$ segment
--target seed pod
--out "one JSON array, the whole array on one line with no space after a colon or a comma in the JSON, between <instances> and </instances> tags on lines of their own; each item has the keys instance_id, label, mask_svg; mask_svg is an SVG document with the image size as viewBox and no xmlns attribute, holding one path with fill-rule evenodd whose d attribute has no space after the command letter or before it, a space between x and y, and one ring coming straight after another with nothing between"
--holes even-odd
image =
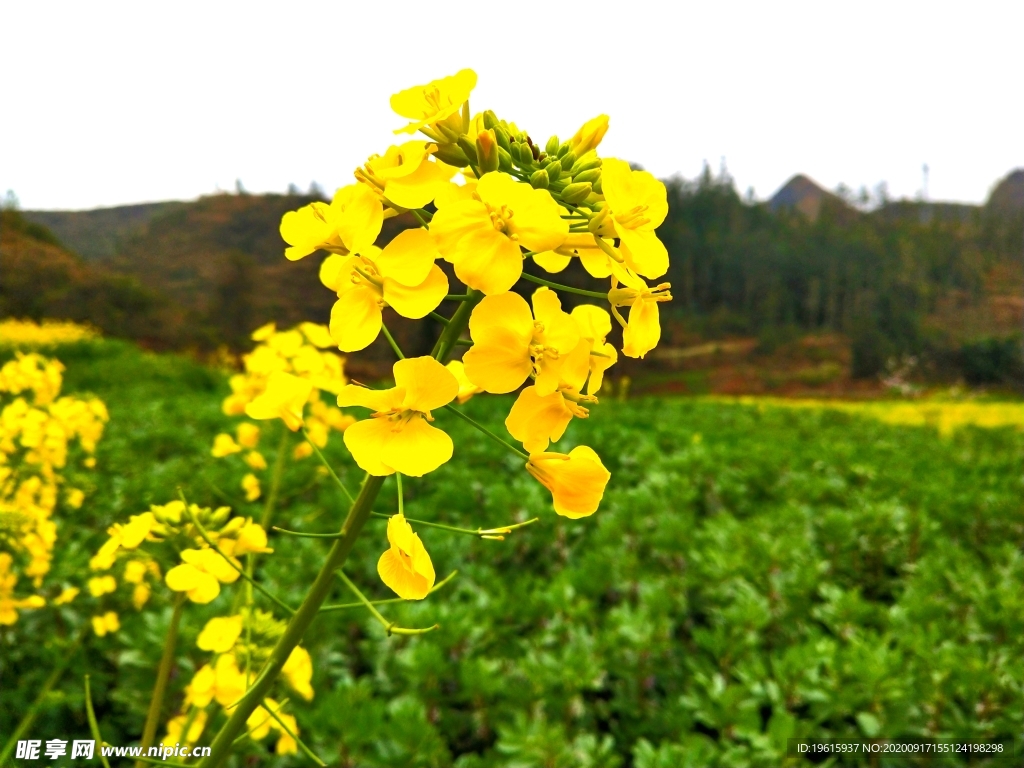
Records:
<instances>
[{"instance_id":1,"label":"seed pod","mask_svg":"<svg viewBox=\"0 0 1024 768\"><path fill-rule=\"evenodd\" d=\"M545 169L540 169L533 173L530 178L530 183L534 188L541 189L547 189L549 185L549 177Z\"/></svg>"},{"instance_id":2,"label":"seed pod","mask_svg":"<svg viewBox=\"0 0 1024 768\"><path fill-rule=\"evenodd\" d=\"M564 171L569 171L575 163L577 158L572 152L568 152L564 155L560 157L560 162Z\"/></svg>"},{"instance_id":3,"label":"seed pod","mask_svg":"<svg viewBox=\"0 0 1024 768\"><path fill-rule=\"evenodd\" d=\"M577 173L572 175L573 182L589 182L592 184L601 177L601 168L591 168L593 169L586 170L581 173Z\"/></svg>"},{"instance_id":4,"label":"seed pod","mask_svg":"<svg viewBox=\"0 0 1024 768\"><path fill-rule=\"evenodd\" d=\"M559 141L557 136L553 134L548 140L545 147L545 152L549 155L556 156L559 146Z\"/></svg>"},{"instance_id":5,"label":"seed pod","mask_svg":"<svg viewBox=\"0 0 1024 768\"><path fill-rule=\"evenodd\" d=\"M557 180L562 173L562 168L560 162L557 160L550 160L544 167L548 174L550 180L553 181Z\"/></svg>"},{"instance_id":6,"label":"seed pod","mask_svg":"<svg viewBox=\"0 0 1024 768\"><path fill-rule=\"evenodd\" d=\"M569 185L562 191L561 196L564 202L575 204L579 203L586 199L592 191L592 185L588 182L574 183Z\"/></svg>"},{"instance_id":7,"label":"seed pod","mask_svg":"<svg viewBox=\"0 0 1024 768\"><path fill-rule=\"evenodd\" d=\"M466 167L469 163L469 160L461 148L453 144L438 144L435 152L433 153L436 158L449 165L460 168Z\"/></svg>"}]
</instances>

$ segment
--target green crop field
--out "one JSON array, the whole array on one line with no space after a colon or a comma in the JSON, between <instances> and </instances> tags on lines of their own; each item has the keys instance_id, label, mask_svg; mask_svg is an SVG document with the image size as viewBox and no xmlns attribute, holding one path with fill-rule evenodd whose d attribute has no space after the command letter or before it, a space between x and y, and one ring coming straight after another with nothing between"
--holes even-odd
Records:
<instances>
[{"instance_id":1,"label":"green crop field","mask_svg":"<svg viewBox=\"0 0 1024 768\"><path fill-rule=\"evenodd\" d=\"M785 756L787 738L1018 737L1024 726L1024 435L1013 429L962 429L944 438L931 428L895 426L833 410L776 408L678 399L604 399L590 421L574 421L557 450L584 443L599 451L613 477L597 514L577 522L554 515L549 496L511 455L443 410L435 418L455 440L457 461L405 485L407 516L476 529L541 518L498 542L421 527L439 579L457 570L453 580L421 603L384 606L388 618L412 627L441 626L421 637L392 637L362 608L320 615L303 642L313 657L315 698L290 700L305 743L331 766L502 768L773 766L799 763ZM241 514L259 516L263 503L243 501L238 463L210 458L213 436L237 422L221 413L227 375L178 357L143 354L124 342L70 344L54 351L66 365L64 392L97 394L108 406L111 418L97 451L98 467L81 510L59 515L59 556L49 580L81 586L109 525L178 496L210 507L229 502ZM157 589L145 610L121 614L121 631L101 639L88 635L40 711L35 730L46 738L88 738L82 679L88 673L101 732L110 744L130 744L141 731L171 609L170 591ZM0 723L17 723L87 616L73 603L57 612L24 612L15 625L0 628ZM287 466L274 525L309 532L336 532L348 505L313 457ZM297 604L323 559L324 540L271 535L274 554L261 559L257 578L286 602ZM196 649L196 636L210 617L224 614L233 599L227 589L213 604L186 606L162 729L181 704L182 690L208 655ZM371 519L345 571L374 599L393 597L376 575L376 559L386 547L384 519ZM499 433L512 398L491 397L467 402L465 411ZM234 765L310 765L302 753L279 759L250 742ZM352 490L361 476L335 432L325 454ZM374 509L395 512L394 480L389 480ZM351 600L340 583L330 602ZM926 765L981 765L952 759Z\"/></svg>"}]
</instances>

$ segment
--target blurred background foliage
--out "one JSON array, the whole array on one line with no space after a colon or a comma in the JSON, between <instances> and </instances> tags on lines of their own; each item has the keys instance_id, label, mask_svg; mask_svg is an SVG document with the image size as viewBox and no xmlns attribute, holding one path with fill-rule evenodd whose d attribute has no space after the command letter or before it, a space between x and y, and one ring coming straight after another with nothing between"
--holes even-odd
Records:
<instances>
[{"instance_id":1,"label":"blurred background foliage","mask_svg":"<svg viewBox=\"0 0 1024 768\"><path fill-rule=\"evenodd\" d=\"M674 301L663 308L665 341L641 366L624 361L623 369L646 391L745 392L859 391L895 373L923 382L1015 387L1024 377L1020 334L1024 313L1024 170L1014 171L997 184L983 206L886 199L885 193L826 192L804 176L795 176L767 202L739 195L725 169L716 174L707 169L697 180L668 180L670 215L658 232L670 251ZM86 211L18 211L8 204L0 222L0 316L88 320L109 336L133 339L152 349L210 353L221 347L235 352L249 348L248 332L269 320L286 327L303 320L326 323L333 297L315 278L321 254L290 265L283 258L278 226L282 213L324 196L320 189L263 195L247 194L239 184L238 194L220 194L185 203L171 202ZM404 349L416 353L429 349L440 327L392 321ZM381 341L360 358L370 373L383 374L391 353ZM574 264L558 280L592 288L592 281ZM415 222L400 218L388 221L382 241Z\"/></svg>"},{"instance_id":2,"label":"blurred background foliage","mask_svg":"<svg viewBox=\"0 0 1024 768\"><path fill-rule=\"evenodd\" d=\"M420 529L440 578L458 568L454 582L421 603L388 607L387 616L407 626L442 625L440 630L419 638L385 637L380 625L361 610L324 614L304 642L313 656L315 699L292 704L306 741L332 766L490 768L780 766L789 737L948 736L974 739L1019 735L1024 717L1024 435L1018 429L961 428L943 438L933 428L893 425L828 408L786 408L698 400L606 397L592 420L573 422L558 449L584 443L600 451L614 477L598 514L576 522L555 517L545 493L505 452L442 411L436 417L455 440L458 460L406 485L407 515L470 527L499 525L540 515L542 521L498 542ZM215 506L228 498L240 514L257 514L261 506L241 500L234 464L208 458L213 436L234 424L219 408L227 390L225 374L184 357L146 353L123 341L93 340L60 347L67 393L93 392L107 402L111 416L85 506L60 522L65 553L55 565L53 582L79 580L109 524L173 498L179 485L197 503ZM165 593L142 613L125 612L120 632L100 639L89 634L41 715L48 733L86 734L81 678L88 671L105 740L129 744L140 731L171 608ZM42 611L24 613L17 625L0 629L0 722L15 723L83 620L72 605L61 610L58 634ZM314 532L337 530L346 506L330 483L316 483L315 462L288 463L276 525ZM326 543L273 535L275 554L262 560L262 581L293 605L314 576ZM205 657L194 642L207 618L226 612L227 593L208 606L187 607L166 711L178 711L182 687ZM373 568L385 545L384 520L371 520L346 571L373 597L388 597ZM469 401L466 411L497 431L512 400L496 397ZM360 475L336 437L326 452L350 488ZM394 487L389 481L375 509L394 512ZM237 764L263 764L279 759L255 754ZM349 600L340 585L333 601Z\"/></svg>"}]
</instances>

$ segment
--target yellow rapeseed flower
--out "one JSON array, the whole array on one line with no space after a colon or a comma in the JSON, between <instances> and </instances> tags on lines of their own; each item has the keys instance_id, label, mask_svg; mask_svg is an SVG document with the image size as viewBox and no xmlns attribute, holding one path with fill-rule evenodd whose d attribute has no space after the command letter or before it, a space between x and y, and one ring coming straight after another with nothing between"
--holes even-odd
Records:
<instances>
[{"instance_id":1,"label":"yellow rapeseed flower","mask_svg":"<svg viewBox=\"0 0 1024 768\"><path fill-rule=\"evenodd\" d=\"M617 352L614 346L605 341L612 328L610 314L606 311L593 305L584 304L573 308L570 315L576 323L582 337L590 342L589 375L586 390L588 394L596 394L601 388L604 372L617 362Z\"/></svg>"},{"instance_id":2,"label":"yellow rapeseed flower","mask_svg":"<svg viewBox=\"0 0 1024 768\"><path fill-rule=\"evenodd\" d=\"M355 174L358 180L370 186L373 191L395 207L407 209L421 208L431 202L440 191L446 188L456 169L451 166L431 160L433 147L422 141L408 141L399 146L390 146L383 156L377 155L370 157L364 167L357 170Z\"/></svg>"},{"instance_id":3,"label":"yellow rapeseed flower","mask_svg":"<svg viewBox=\"0 0 1024 768\"><path fill-rule=\"evenodd\" d=\"M244 491L246 496L246 500L250 502L254 501L260 498L261 494L261 489L259 480L253 473L248 473L241 479L241 487Z\"/></svg>"},{"instance_id":4,"label":"yellow rapeseed flower","mask_svg":"<svg viewBox=\"0 0 1024 768\"><path fill-rule=\"evenodd\" d=\"M281 418L289 429L296 432L302 425L302 415L303 409L313 390L313 384L308 380L280 371L275 371L268 376L265 391L246 406L245 413L251 418L259 420L266 419Z\"/></svg>"},{"instance_id":5,"label":"yellow rapeseed flower","mask_svg":"<svg viewBox=\"0 0 1024 768\"><path fill-rule=\"evenodd\" d=\"M607 206L607 216L616 237L620 238L620 248L627 266L637 273L650 279L655 279L665 274L670 262L667 251L654 231L664 220L668 213L667 194L665 184L646 171L632 170L626 162L618 159L605 159L602 166L602 187Z\"/></svg>"},{"instance_id":6,"label":"yellow rapeseed flower","mask_svg":"<svg viewBox=\"0 0 1024 768\"><path fill-rule=\"evenodd\" d=\"M441 255L453 265L456 274L465 284L490 296L507 292L518 281L522 273L522 246L533 251L549 251L560 247L568 235L568 222L561 218L561 210L547 190L533 188L500 171L484 174L475 186L469 199L456 199L440 207L431 222L430 232L436 238Z\"/></svg>"},{"instance_id":7,"label":"yellow rapeseed flower","mask_svg":"<svg viewBox=\"0 0 1024 768\"><path fill-rule=\"evenodd\" d=\"M623 327L623 353L629 357L642 358L658 344L661 333L658 303L671 300L670 283L663 283L654 287L647 286L641 278L629 274L622 288L618 287L618 280L614 276L608 298L614 316ZM628 322L618 311L618 307L629 307Z\"/></svg>"},{"instance_id":8,"label":"yellow rapeseed flower","mask_svg":"<svg viewBox=\"0 0 1024 768\"><path fill-rule=\"evenodd\" d=\"M300 646L296 646L291 652L281 671L282 676L288 684L306 701L312 700L314 693L311 682L313 672L312 661L308 651Z\"/></svg>"},{"instance_id":9,"label":"yellow rapeseed flower","mask_svg":"<svg viewBox=\"0 0 1024 768\"><path fill-rule=\"evenodd\" d=\"M389 305L401 316L416 319L422 318L438 306L448 291L448 279L434 261L440 256L430 233L421 229L403 231L382 250L375 247L364 248L358 255L328 257L321 266L320 275L322 283L339 295L331 313L330 332L338 347L344 351L355 351L365 348L377 338L382 325L382 308Z\"/></svg>"},{"instance_id":10,"label":"yellow rapeseed flower","mask_svg":"<svg viewBox=\"0 0 1024 768\"><path fill-rule=\"evenodd\" d=\"M462 405L475 395L484 391L483 389L475 384L466 376L463 362L458 360L449 362L445 367L455 376L459 384L459 392L457 396L457 401Z\"/></svg>"},{"instance_id":11,"label":"yellow rapeseed flower","mask_svg":"<svg viewBox=\"0 0 1024 768\"><path fill-rule=\"evenodd\" d=\"M428 424L432 419L430 412L451 402L458 394L459 384L451 372L430 356L396 361L393 368L396 387L381 391L348 384L337 397L339 406L361 406L374 410L372 417L355 423L344 432L344 441L359 466L371 475L384 476L395 472L418 477L432 471L452 457L453 444L448 434Z\"/></svg>"},{"instance_id":12,"label":"yellow rapeseed flower","mask_svg":"<svg viewBox=\"0 0 1024 768\"><path fill-rule=\"evenodd\" d=\"M463 69L453 75L409 88L392 95L390 99L390 106L399 115L412 121L407 125L395 131L395 133L414 133L419 130L430 127L458 116L469 97L477 82L477 74L471 69Z\"/></svg>"},{"instance_id":13,"label":"yellow rapeseed flower","mask_svg":"<svg viewBox=\"0 0 1024 768\"><path fill-rule=\"evenodd\" d=\"M221 433L215 436L214 443L211 451L211 455L216 458L221 458L231 454L240 452L242 450L241 446L237 444L230 434Z\"/></svg>"},{"instance_id":14,"label":"yellow rapeseed flower","mask_svg":"<svg viewBox=\"0 0 1024 768\"><path fill-rule=\"evenodd\" d=\"M164 744L195 744L201 736L206 727L208 714L200 708L197 713L192 717L184 714L179 715L170 720L167 725L167 733L163 741ZM191 722L187 735L182 732L191 717Z\"/></svg>"},{"instance_id":15,"label":"yellow rapeseed flower","mask_svg":"<svg viewBox=\"0 0 1024 768\"><path fill-rule=\"evenodd\" d=\"M106 613L92 617L91 622L94 633L98 636L102 637L109 633L119 632L120 626L118 615L111 610Z\"/></svg>"},{"instance_id":16,"label":"yellow rapeseed flower","mask_svg":"<svg viewBox=\"0 0 1024 768\"><path fill-rule=\"evenodd\" d=\"M400 597L407 600L417 600L425 598L429 593L435 582L435 573L431 560L420 539L402 514L398 513L389 519L387 529L387 537L391 546L379 558L377 569L382 581Z\"/></svg>"},{"instance_id":17,"label":"yellow rapeseed flower","mask_svg":"<svg viewBox=\"0 0 1024 768\"><path fill-rule=\"evenodd\" d=\"M371 189L363 184L353 184L338 189L330 205L320 202L315 202L297 210L284 213L280 227L281 236L289 245L284 254L290 260L298 260L318 250L326 250L333 253L345 254L359 251L373 244L380 232L383 222L383 209L380 201Z\"/></svg>"},{"instance_id":18,"label":"yellow rapeseed flower","mask_svg":"<svg viewBox=\"0 0 1024 768\"><path fill-rule=\"evenodd\" d=\"M232 583L240 577L237 570L213 549L186 549L181 552L181 558L184 562L168 571L164 581L171 590L182 592L186 592L188 598L193 602L202 604L209 603L220 594L220 583Z\"/></svg>"},{"instance_id":19,"label":"yellow rapeseed flower","mask_svg":"<svg viewBox=\"0 0 1024 768\"><path fill-rule=\"evenodd\" d=\"M105 594L116 591L117 583L114 577L110 575L106 575L101 577L94 577L89 580L87 585L90 593L93 597L99 597Z\"/></svg>"},{"instance_id":20,"label":"yellow rapeseed flower","mask_svg":"<svg viewBox=\"0 0 1024 768\"><path fill-rule=\"evenodd\" d=\"M473 310L469 325L474 344L463 357L466 374L471 381L490 393L506 393L515 390L531 375L535 375L538 395L549 395L557 389L561 369L568 354L575 349L580 339L579 328L571 316L562 310L557 294L544 286L533 294L533 313L523 298L513 292L485 297Z\"/></svg>"},{"instance_id":21,"label":"yellow rapeseed flower","mask_svg":"<svg viewBox=\"0 0 1024 768\"><path fill-rule=\"evenodd\" d=\"M260 431L259 427L248 422L240 422L236 429L236 433L238 444L244 448L255 449L258 445L260 437Z\"/></svg>"},{"instance_id":22,"label":"yellow rapeseed flower","mask_svg":"<svg viewBox=\"0 0 1024 768\"><path fill-rule=\"evenodd\" d=\"M602 114L586 122L573 136L569 141L569 149L577 158L590 151L594 150L601 142L608 129L610 116Z\"/></svg>"},{"instance_id":23,"label":"yellow rapeseed flower","mask_svg":"<svg viewBox=\"0 0 1024 768\"><path fill-rule=\"evenodd\" d=\"M232 555L238 557L245 554L254 553L272 553L273 549L267 547L268 540L266 532L262 526L253 522L251 518L246 518L244 523L237 533Z\"/></svg>"},{"instance_id":24,"label":"yellow rapeseed flower","mask_svg":"<svg viewBox=\"0 0 1024 768\"><path fill-rule=\"evenodd\" d=\"M539 453L531 455L526 467L530 474L534 477L552 493L554 508L559 515L575 519L593 514L598 508L610 475L597 454L588 446L576 446L568 455L556 453Z\"/></svg>"}]
</instances>

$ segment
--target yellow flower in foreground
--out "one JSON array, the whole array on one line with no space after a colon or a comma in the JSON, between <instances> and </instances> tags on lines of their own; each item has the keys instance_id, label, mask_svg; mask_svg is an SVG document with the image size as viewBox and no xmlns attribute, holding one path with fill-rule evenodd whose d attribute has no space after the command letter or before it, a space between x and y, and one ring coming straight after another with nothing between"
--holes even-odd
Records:
<instances>
[{"instance_id":1,"label":"yellow flower in foreground","mask_svg":"<svg viewBox=\"0 0 1024 768\"><path fill-rule=\"evenodd\" d=\"M268 540L266 532L262 526L253 522L251 518L247 518L243 526L239 529L232 554L236 557L250 553L270 553L274 550L267 547Z\"/></svg>"},{"instance_id":2,"label":"yellow flower in foreground","mask_svg":"<svg viewBox=\"0 0 1024 768\"><path fill-rule=\"evenodd\" d=\"M240 452L242 450L241 446L237 444L230 434L221 433L215 436L214 444L211 450L212 457L220 458L231 454Z\"/></svg>"},{"instance_id":3,"label":"yellow flower in foreground","mask_svg":"<svg viewBox=\"0 0 1024 768\"><path fill-rule=\"evenodd\" d=\"M605 341L612 328L610 314L599 307L585 304L574 307L570 314L580 330L581 336L590 342L589 375L586 391L590 394L596 394L601 388L604 372L617 362L617 352L614 346Z\"/></svg>"},{"instance_id":4,"label":"yellow flower in foreground","mask_svg":"<svg viewBox=\"0 0 1024 768\"><path fill-rule=\"evenodd\" d=\"M215 664L215 683L214 698L221 706L226 707L233 705L245 694L247 687L244 673L239 670L234 654L226 653L219 656Z\"/></svg>"},{"instance_id":5,"label":"yellow flower in foreground","mask_svg":"<svg viewBox=\"0 0 1024 768\"><path fill-rule=\"evenodd\" d=\"M655 230L664 220L668 213L667 194L665 185L648 172L632 170L626 162L618 159L605 159L602 166L602 188L608 208L607 217L620 241L620 247L627 265L639 274L654 280L668 272L669 260L667 250L655 234Z\"/></svg>"},{"instance_id":6,"label":"yellow flower in foreground","mask_svg":"<svg viewBox=\"0 0 1024 768\"><path fill-rule=\"evenodd\" d=\"M414 133L422 128L434 125L458 114L469 97L477 81L477 74L471 69L463 69L453 75L403 90L391 96L389 105L397 114L413 121L404 127L396 130L395 133Z\"/></svg>"},{"instance_id":7,"label":"yellow flower in foreground","mask_svg":"<svg viewBox=\"0 0 1024 768\"><path fill-rule=\"evenodd\" d=\"M181 558L184 562L168 571L165 577L165 582L170 589L181 592L186 592L189 599L193 602L201 604L209 603L220 594L220 583L232 583L238 579L240 573L235 568L213 549L186 549L181 552Z\"/></svg>"},{"instance_id":8,"label":"yellow flower in foreground","mask_svg":"<svg viewBox=\"0 0 1024 768\"><path fill-rule=\"evenodd\" d=\"M395 472L418 477L432 471L451 458L454 444L446 433L430 425L431 410L442 407L456 398L460 385L451 372L429 356L402 360L395 363L393 368L396 387L381 391L348 384L338 396L338 406L361 406L374 410L372 417L353 424L344 431L344 441L360 468L373 475L384 476Z\"/></svg>"},{"instance_id":9,"label":"yellow flower in foreground","mask_svg":"<svg viewBox=\"0 0 1024 768\"><path fill-rule=\"evenodd\" d=\"M119 631L120 625L117 614L112 611L109 611L104 614L92 617L91 623L94 632L97 636L102 637L109 633L113 633Z\"/></svg>"},{"instance_id":10,"label":"yellow flower in foreground","mask_svg":"<svg viewBox=\"0 0 1024 768\"><path fill-rule=\"evenodd\" d=\"M400 233L383 250L370 246L357 255L328 257L321 266L320 277L324 285L337 292L339 298L331 312L330 333L342 351L355 351L365 348L377 338L382 325L382 308L389 305L400 315L414 319L422 318L439 305L448 291L448 279L434 261L440 255L430 234L424 229L411 229Z\"/></svg>"},{"instance_id":11,"label":"yellow flower in foreground","mask_svg":"<svg viewBox=\"0 0 1024 768\"><path fill-rule=\"evenodd\" d=\"M485 297L473 310L469 325L474 344L463 357L466 374L471 381L490 393L506 393L515 390L533 373L536 377L537 393L542 396L550 394L557 389L560 373L567 355L574 350L580 339L579 329L572 317L563 311L556 293L543 286L533 294L533 314L524 299L513 293Z\"/></svg>"},{"instance_id":12,"label":"yellow flower in foreground","mask_svg":"<svg viewBox=\"0 0 1024 768\"><path fill-rule=\"evenodd\" d=\"M313 670L311 658L307 650L297 645L290 654L281 671L282 676L288 684L304 699L308 701L314 697L314 691L311 684Z\"/></svg>"},{"instance_id":13,"label":"yellow flower in foreground","mask_svg":"<svg viewBox=\"0 0 1024 768\"><path fill-rule=\"evenodd\" d=\"M241 634L243 627L243 619L241 615L226 617L216 617L209 620L197 638L197 646L202 650L218 653L225 653L233 647Z\"/></svg>"},{"instance_id":14,"label":"yellow flower in foreground","mask_svg":"<svg viewBox=\"0 0 1024 768\"><path fill-rule=\"evenodd\" d=\"M425 598L435 583L435 573L431 560L420 539L400 512L389 519L387 529L387 536L391 546L380 557L377 568L382 581L400 597L407 600L417 600Z\"/></svg>"},{"instance_id":15,"label":"yellow flower in foreground","mask_svg":"<svg viewBox=\"0 0 1024 768\"><path fill-rule=\"evenodd\" d=\"M250 502L258 500L261 495L261 488L259 480L253 473L248 473L241 479L241 486L245 494L246 500Z\"/></svg>"},{"instance_id":16,"label":"yellow flower in foreground","mask_svg":"<svg viewBox=\"0 0 1024 768\"><path fill-rule=\"evenodd\" d=\"M629 357L642 358L657 346L661 333L658 303L672 300L669 283L663 283L653 288L634 275L627 275L623 287L619 288L617 279L613 277L608 299L614 316L623 327L623 353ZM629 317L627 322L618 311L618 307L629 306Z\"/></svg>"},{"instance_id":17,"label":"yellow flower in foreground","mask_svg":"<svg viewBox=\"0 0 1024 768\"><path fill-rule=\"evenodd\" d=\"M493 172L484 175L475 186L472 198L454 201L440 207L431 222L431 232L437 240L438 248L445 259L454 265L456 275L467 285L488 295L501 294L511 289L522 275L522 246L534 251L549 251L560 247L568 235L568 221L561 219L561 209L548 192L517 181L505 173Z\"/></svg>"},{"instance_id":18,"label":"yellow flower in foreground","mask_svg":"<svg viewBox=\"0 0 1024 768\"><path fill-rule=\"evenodd\" d=\"M471 381L466 376L463 362L457 360L449 362L445 367L455 376L459 384L459 391L457 397L458 403L463 404L473 397L473 395L485 391Z\"/></svg>"},{"instance_id":19,"label":"yellow flower in foreground","mask_svg":"<svg viewBox=\"0 0 1024 768\"><path fill-rule=\"evenodd\" d=\"M586 446L576 446L568 455L556 453L532 453L526 465L527 471L552 493L555 511L560 515L574 519L591 515L597 510L610 476L596 452Z\"/></svg>"},{"instance_id":20,"label":"yellow flower in foreground","mask_svg":"<svg viewBox=\"0 0 1024 768\"><path fill-rule=\"evenodd\" d=\"M297 210L284 213L280 227L281 236L291 246L285 249L285 257L290 260L298 260L320 249L343 254L359 250L373 244L380 232L383 222L383 211L380 201L370 188L363 184L352 184L337 190L330 205L320 202L314 202Z\"/></svg>"},{"instance_id":21,"label":"yellow flower in foreground","mask_svg":"<svg viewBox=\"0 0 1024 768\"><path fill-rule=\"evenodd\" d=\"M609 123L609 116L602 114L586 122L574 135L568 142L570 150L577 158L594 149L599 145L608 129Z\"/></svg>"},{"instance_id":22,"label":"yellow flower in foreground","mask_svg":"<svg viewBox=\"0 0 1024 768\"><path fill-rule=\"evenodd\" d=\"M431 202L439 192L445 189L456 171L455 167L431 160L432 149L424 141L408 141L399 146L390 146L383 156L375 155L370 158L364 167L355 171L356 178L365 183L395 206L408 209L420 208Z\"/></svg>"},{"instance_id":23,"label":"yellow flower in foreground","mask_svg":"<svg viewBox=\"0 0 1024 768\"><path fill-rule=\"evenodd\" d=\"M303 409L314 387L310 381L281 371L275 371L268 376L266 390L246 406L245 413L251 418L259 420L266 419L281 418L289 429L296 431L301 427Z\"/></svg>"},{"instance_id":24,"label":"yellow flower in foreground","mask_svg":"<svg viewBox=\"0 0 1024 768\"><path fill-rule=\"evenodd\" d=\"M572 352L562 360L557 390L545 395L540 394L536 385L522 389L505 422L506 428L513 437L521 442L530 454L547 450L549 441L558 441L573 417L588 418L590 412L580 403L597 401L596 396L580 394L589 373L591 341L581 337Z\"/></svg>"}]
</instances>

